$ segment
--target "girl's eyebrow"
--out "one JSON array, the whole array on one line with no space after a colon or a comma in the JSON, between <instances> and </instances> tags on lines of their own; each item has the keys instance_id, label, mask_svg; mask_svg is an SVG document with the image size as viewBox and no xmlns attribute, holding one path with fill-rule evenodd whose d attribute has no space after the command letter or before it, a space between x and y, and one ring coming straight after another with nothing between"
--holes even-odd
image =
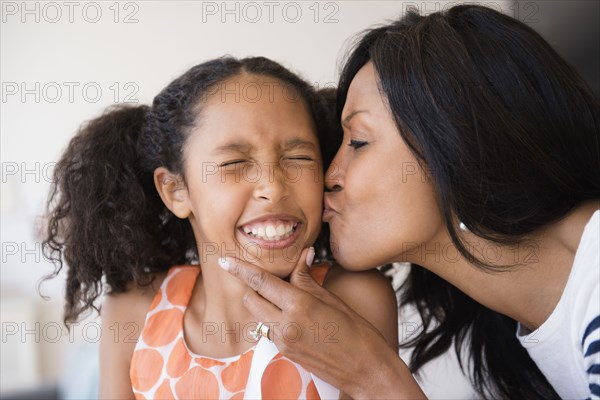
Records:
<instances>
[{"instance_id":1,"label":"girl's eyebrow","mask_svg":"<svg viewBox=\"0 0 600 400\"><path fill-rule=\"evenodd\" d=\"M314 143L310 141L300 138L296 138L290 140L285 143L284 148L285 150L289 150L301 147L313 149L313 150L317 148L316 147Z\"/></svg>"},{"instance_id":2,"label":"girl's eyebrow","mask_svg":"<svg viewBox=\"0 0 600 400\"><path fill-rule=\"evenodd\" d=\"M248 142L231 142L217 147L213 152L214 154L231 153L233 152L247 154L251 153L255 150L255 146L254 146ZM300 138L295 138L290 140L286 141L283 147L284 150L290 150L298 148L308 148L314 151L317 147L313 142Z\"/></svg>"},{"instance_id":3,"label":"girl's eyebrow","mask_svg":"<svg viewBox=\"0 0 600 400\"><path fill-rule=\"evenodd\" d=\"M228 153L232 152L245 153L249 153L255 148L250 143L246 142L231 142L233 143L228 143L218 147L212 153Z\"/></svg>"}]
</instances>

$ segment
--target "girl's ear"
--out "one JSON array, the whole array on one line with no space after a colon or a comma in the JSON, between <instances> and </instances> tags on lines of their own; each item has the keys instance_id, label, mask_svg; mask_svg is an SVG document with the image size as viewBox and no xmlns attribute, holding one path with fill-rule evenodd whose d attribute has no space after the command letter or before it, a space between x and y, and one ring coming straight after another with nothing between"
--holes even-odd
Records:
<instances>
[{"instance_id":1,"label":"girl's ear","mask_svg":"<svg viewBox=\"0 0 600 400\"><path fill-rule=\"evenodd\" d=\"M158 192L163 202L170 211L179 218L184 219L190 215L191 211L190 203L187 188L180 174L175 174L163 167L159 167L154 172L154 181Z\"/></svg>"}]
</instances>

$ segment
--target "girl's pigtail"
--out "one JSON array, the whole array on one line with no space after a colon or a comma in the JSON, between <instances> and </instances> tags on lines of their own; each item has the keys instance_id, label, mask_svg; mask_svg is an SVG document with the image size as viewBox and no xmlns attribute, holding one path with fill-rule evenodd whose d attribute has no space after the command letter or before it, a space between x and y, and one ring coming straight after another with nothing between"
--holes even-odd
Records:
<instances>
[{"instance_id":1,"label":"girl's pigtail","mask_svg":"<svg viewBox=\"0 0 600 400\"><path fill-rule=\"evenodd\" d=\"M106 288L110 292L124 292L129 282L147 286L152 280L152 272L164 271L174 264L187 262L186 257L195 246L189 222L178 219L168 212L154 187L152 171L144 171L137 151L139 138L143 133L149 106L118 106L110 109L101 116L85 124L71 141L55 169L48 204L49 209L47 235L43 244L44 255L55 264L55 270L48 278L56 277L65 262L68 266L66 292L65 323L75 322L82 313L91 309L99 310L94 302Z\"/></svg>"}]
</instances>

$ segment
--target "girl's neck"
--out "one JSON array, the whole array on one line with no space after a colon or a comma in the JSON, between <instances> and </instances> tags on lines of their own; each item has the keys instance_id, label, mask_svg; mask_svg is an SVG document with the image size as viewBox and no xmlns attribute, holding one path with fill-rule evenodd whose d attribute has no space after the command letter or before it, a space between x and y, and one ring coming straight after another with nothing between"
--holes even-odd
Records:
<instances>
[{"instance_id":1,"label":"girl's neck","mask_svg":"<svg viewBox=\"0 0 600 400\"><path fill-rule=\"evenodd\" d=\"M433 240L422 246L426 249L436 248L436 255L423 251L415 251L408 261L421 265L455 286L473 299L489 308L516 320L529 329L536 329L548 318L558 303L566 285L580 240L585 226L593 214L600 206L598 201L582 204L564 218L531 235L530 239L516 246L507 246L487 241L467 232L463 235L470 251L481 260L491 265L499 267L501 272L489 272L458 256L447 232L442 232ZM439 249L453 249L440 253Z\"/></svg>"},{"instance_id":2,"label":"girl's neck","mask_svg":"<svg viewBox=\"0 0 600 400\"><path fill-rule=\"evenodd\" d=\"M184 318L184 331L186 342L191 350L197 354L215 358L222 358L241 354L255 344L249 336L249 332L256 324L255 318L251 315L243 305L243 297L247 289L243 283L221 269L217 264L217 256L204 261L201 266L201 273L196 282Z\"/></svg>"}]
</instances>

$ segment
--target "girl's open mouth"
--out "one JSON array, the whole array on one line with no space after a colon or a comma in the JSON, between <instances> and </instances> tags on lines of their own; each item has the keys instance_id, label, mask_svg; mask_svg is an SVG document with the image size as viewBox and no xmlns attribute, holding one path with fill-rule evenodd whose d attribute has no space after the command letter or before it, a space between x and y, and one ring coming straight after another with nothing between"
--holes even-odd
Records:
<instances>
[{"instance_id":1,"label":"girl's open mouth","mask_svg":"<svg viewBox=\"0 0 600 400\"><path fill-rule=\"evenodd\" d=\"M241 233L253 242L257 243L260 247L277 248L281 248L288 247L296 241L302 222L285 219L269 219L243 225L239 229Z\"/></svg>"}]
</instances>

